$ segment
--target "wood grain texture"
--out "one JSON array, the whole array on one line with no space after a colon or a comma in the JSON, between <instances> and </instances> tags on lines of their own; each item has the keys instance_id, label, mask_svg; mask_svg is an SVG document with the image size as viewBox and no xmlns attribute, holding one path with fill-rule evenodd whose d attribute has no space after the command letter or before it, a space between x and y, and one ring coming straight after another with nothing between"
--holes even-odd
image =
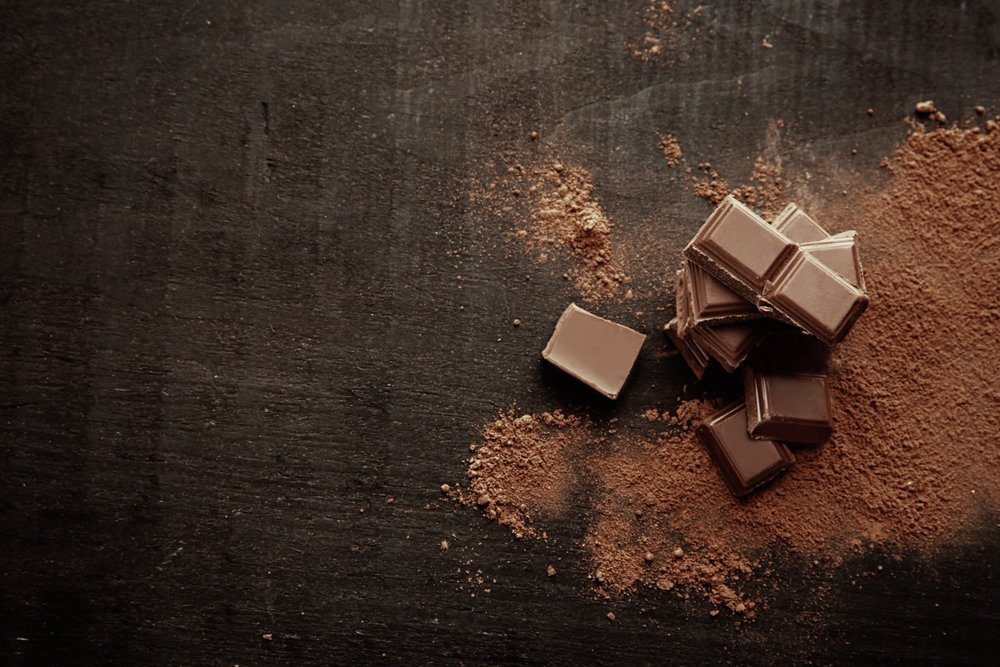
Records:
<instances>
[{"instance_id":1,"label":"wood grain texture","mask_svg":"<svg viewBox=\"0 0 1000 667\"><path fill-rule=\"evenodd\" d=\"M670 66L637 62L623 45L642 36L636 2L313 2L299 1L7 2L0 6L0 153L0 509L0 652L9 664L687 663L984 662L999 650L996 569L1000 535L990 515L946 556L914 555L869 578L877 553L829 574L791 556L755 585L769 607L753 625L708 615L705 604L646 592L622 603L595 599L586 581L580 520L565 520L554 543L519 542L470 511L438 503L439 484L460 479L470 443L483 422L515 401L525 410L559 407L631 421L648 406L670 407L688 378L678 357L661 354L642 363L621 401L607 406L539 364L538 354L557 315L575 296L558 265L540 265L508 245L505 234L466 198L469 175L529 148L533 129L593 174L597 193L626 245L665 265L708 212L657 151L656 132L673 132L691 164L709 160L735 183L748 177L753 156L767 147L774 119L785 119L781 144L824 194L848 168L870 175L902 134L899 122L917 100L930 98L956 118L976 104L1000 105L1000 9L993 3L776 2L706 2L707 30ZM602 314L654 333L670 316L649 301L605 307ZM489 594L465 584L468 569L496 579Z\"/></svg>"}]
</instances>

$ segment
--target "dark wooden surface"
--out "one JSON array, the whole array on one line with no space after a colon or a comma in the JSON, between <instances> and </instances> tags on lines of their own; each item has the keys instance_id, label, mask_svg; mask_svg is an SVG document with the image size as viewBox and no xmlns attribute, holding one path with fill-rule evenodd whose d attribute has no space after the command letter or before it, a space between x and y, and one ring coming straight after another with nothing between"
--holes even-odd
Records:
<instances>
[{"instance_id":1,"label":"dark wooden surface","mask_svg":"<svg viewBox=\"0 0 1000 667\"><path fill-rule=\"evenodd\" d=\"M748 178L752 158L767 147L769 121L783 118L782 149L823 199L845 169L876 178L878 162L902 136L900 120L918 99L931 98L956 119L977 104L1000 105L1000 9L996 2L707 2L698 41L682 40L682 60L670 67L630 59L623 44L642 36L636 2L307 2L303 1L27 2L0 3L0 481L0 652L8 664L592 663L988 662L998 654L997 531L992 513L943 555L912 554L897 564L875 552L830 574L790 555L751 588L769 607L753 624L708 615L707 603L644 592L622 603L595 599L587 582L579 519L557 525L550 543L519 542L472 511L439 503L439 484L461 480L469 445L483 422L515 401L528 411L563 406L628 423L646 406L670 407L687 377L676 356L645 358L624 399L610 408L540 367L537 355L557 314L576 295L560 278L564 266L542 266L506 244L504 230L466 200L466 177L495 157L534 150L525 137L534 129L592 172L597 192L623 239L665 266L708 211L657 152L656 131L676 134L690 163L710 160L734 183ZM649 332L663 323L653 298L601 311ZM491 592L466 585L467 569L487 575Z\"/></svg>"}]
</instances>

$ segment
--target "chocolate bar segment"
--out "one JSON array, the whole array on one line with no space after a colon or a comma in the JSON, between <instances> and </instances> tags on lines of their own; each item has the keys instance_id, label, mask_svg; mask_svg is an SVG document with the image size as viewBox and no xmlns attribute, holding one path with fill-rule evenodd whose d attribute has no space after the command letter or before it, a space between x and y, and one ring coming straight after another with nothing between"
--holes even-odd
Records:
<instances>
[{"instance_id":1,"label":"chocolate bar segment","mask_svg":"<svg viewBox=\"0 0 1000 667\"><path fill-rule=\"evenodd\" d=\"M852 230L833 235L821 240L801 244L800 249L804 252L808 253L863 292L866 291L856 232Z\"/></svg>"},{"instance_id":2,"label":"chocolate bar segment","mask_svg":"<svg viewBox=\"0 0 1000 667\"><path fill-rule=\"evenodd\" d=\"M828 232L813 219L794 203L790 203L773 222L773 227L791 240L799 244L823 240L829 236Z\"/></svg>"},{"instance_id":3,"label":"chocolate bar segment","mask_svg":"<svg viewBox=\"0 0 1000 667\"><path fill-rule=\"evenodd\" d=\"M664 331L678 349L681 356L698 379L702 379L710 363L710 358L691 336L683 338L679 335L677 327L677 318L673 318L664 328Z\"/></svg>"},{"instance_id":4,"label":"chocolate bar segment","mask_svg":"<svg viewBox=\"0 0 1000 667\"><path fill-rule=\"evenodd\" d=\"M755 306L693 262L685 259L686 283L690 326L697 326L703 323L720 324L761 318L762 315Z\"/></svg>"},{"instance_id":5,"label":"chocolate bar segment","mask_svg":"<svg viewBox=\"0 0 1000 667\"><path fill-rule=\"evenodd\" d=\"M789 442L817 445L827 442L833 430L831 396L825 375L801 373L795 374L771 373L748 367L744 372L744 380L748 434L757 440L763 438Z\"/></svg>"},{"instance_id":6,"label":"chocolate bar segment","mask_svg":"<svg viewBox=\"0 0 1000 667\"><path fill-rule=\"evenodd\" d=\"M544 359L611 399L616 399L632 368L646 336L624 326L592 314L571 303L562 314L548 343L542 353Z\"/></svg>"},{"instance_id":7,"label":"chocolate bar segment","mask_svg":"<svg viewBox=\"0 0 1000 667\"><path fill-rule=\"evenodd\" d=\"M751 321L717 325L709 325L703 324L690 329L687 337L693 339L696 344L718 362L729 373L734 372L766 333L767 329L766 323L762 321Z\"/></svg>"},{"instance_id":8,"label":"chocolate bar segment","mask_svg":"<svg viewBox=\"0 0 1000 667\"><path fill-rule=\"evenodd\" d=\"M746 407L742 400L728 406L710 417L697 428L696 433L709 452L726 484L734 495L743 496L775 477L794 462L794 457L787 447L779 442L752 439L748 436Z\"/></svg>"},{"instance_id":9,"label":"chocolate bar segment","mask_svg":"<svg viewBox=\"0 0 1000 667\"><path fill-rule=\"evenodd\" d=\"M830 345L842 340L867 307L869 298L857 288L829 269L817 259L804 252L800 252L766 285L762 293L764 303L758 304L763 310L768 303L785 319Z\"/></svg>"},{"instance_id":10,"label":"chocolate bar segment","mask_svg":"<svg viewBox=\"0 0 1000 667\"><path fill-rule=\"evenodd\" d=\"M684 256L703 268L749 301L755 304L766 283L775 276L798 250L796 245L744 205L730 195L716 209L684 250Z\"/></svg>"}]
</instances>

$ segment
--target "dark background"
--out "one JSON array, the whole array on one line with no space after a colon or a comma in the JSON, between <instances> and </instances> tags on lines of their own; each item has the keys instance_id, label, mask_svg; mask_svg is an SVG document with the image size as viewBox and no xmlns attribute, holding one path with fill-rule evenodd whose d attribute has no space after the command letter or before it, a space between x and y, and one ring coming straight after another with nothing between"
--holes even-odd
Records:
<instances>
[{"instance_id":1,"label":"dark background","mask_svg":"<svg viewBox=\"0 0 1000 667\"><path fill-rule=\"evenodd\" d=\"M905 134L900 120L927 97L954 119L1000 104L1000 9L997 2L706 2L698 32L682 30L670 65L632 59L624 43L641 39L640 2L306 2L302 1L0 2L0 536L0 653L9 664L501 663L987 662L998 654L996 521L969 526L956 546L895 561L875 551L830 572L788 555L749 588L766 607L754 623L708 614L708 603L644 591L624 602L598 599L586 579L582 517L553 525L548 543L519 541L475 512L440 501L439 484L460 481L480 425L515 402L526 411L563 406L632 424L645 407L672 407L690 376L658 336L621 401L610 406L540 367L538 354L558 314L575 293L560 277L567 264L540 265L506 241L509 230L468 200L469 177L541 148L526 139L533 129L592 173L597 193L626 248L646 248L649 276L665 268L710 209L658 152L656 132L676 134L689 164L710 160L733 184L748 178L753 157L774 147L774 119L783 119L778 152L808 180L816 201L832 200L844 180L878 187L878 163ZM602 305L600 313L654 333L673 308L647 291L636 303ZM467 584L479 568L489 583Z\"/></svg>"}]
</instances>

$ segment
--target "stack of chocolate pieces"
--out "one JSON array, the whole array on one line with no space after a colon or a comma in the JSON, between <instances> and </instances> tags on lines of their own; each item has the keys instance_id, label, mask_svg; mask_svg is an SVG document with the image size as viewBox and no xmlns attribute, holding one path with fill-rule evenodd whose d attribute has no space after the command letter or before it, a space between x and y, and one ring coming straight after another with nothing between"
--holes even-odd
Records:
<instances>
[{"instance_id":1,"label":"stack of chocolate pieces","mask_svg":"<svg viewBox=\"0 0 1000 667\"><path fill-rule=\"evenodd\" d=\"M702 378L714 360L727 373L743 372L745 397L707 419L697 431L734 495L743 496L778 475L795 461L787 443L816 446L826 441L832 433L831 400L825 374L829 348L843 340L868 304L856 233L852 231L831 235L795 204L791 204L770 224L730 195L719 205L685 249L682 264L675 277L676 316L664 328L697 378Z\"/></svg>"}]
</instances>

